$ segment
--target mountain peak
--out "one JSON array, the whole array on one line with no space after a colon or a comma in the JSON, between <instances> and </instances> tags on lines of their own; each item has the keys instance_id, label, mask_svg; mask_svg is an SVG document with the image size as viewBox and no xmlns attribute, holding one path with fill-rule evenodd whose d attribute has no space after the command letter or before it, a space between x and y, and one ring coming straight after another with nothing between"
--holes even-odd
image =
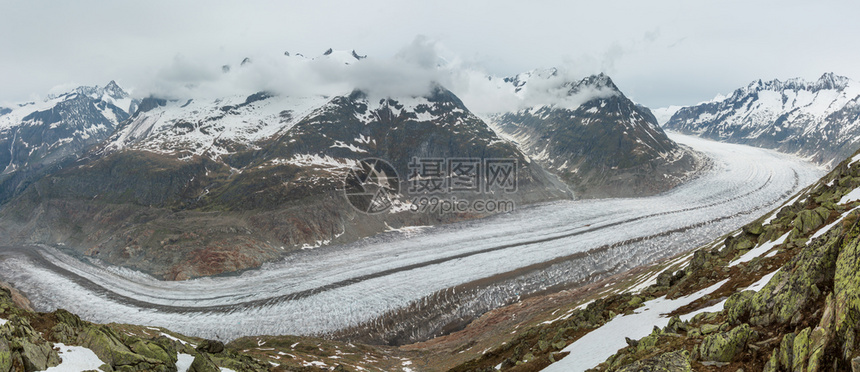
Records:
<instances>
[{"instance_id":1,"label":"mountain peak","mask_svg":"<svg viewBox=\"0 0 860 372\"><path fill-rule=\"evenodd\" d=\"M592 75L583 79L580 84L584 83L590 86L597 88L606 88L614 90L619 90L612 80L609 76L602 72L596 75Z\"/></svg>"},{"instance_id":2,"label":"mountain peak","mask_svg":"<svg viewBox=\"0 0 860 372\"><path fill-rule=\"evenodd\" d=\"M103 89L104 93L109 96L115 99L119 99L128 98L129 94L122 89L115 81L116 80L111 80Z\"/></svg>"},{"instance_id":3,"label":"mountain peak","mask_svg":"<svg viewBox=\"0 0 860 372\"><path fill-rule=\"evenodd\" d=\"M817 81L809 81L799 78L791 78L784 81L777 79L766 81L759 79L752 81L746 88L742 88L735 92L736 94L743 95L753 92L757 92L766 90L773 91L783 91L787 90L798 91L804 90L813 92L821 90L843 90L851 83L851 79L831 72L823 73Z\"/></svg>"},{"instance_id":4,"label":"mountain peak","mask_svg":"<svg viewBox=\"0 0 860 372\"><path fill-rule=\"evenodd\" d=\"M360 55L354 50L349 51L345 50L335 50L332 48L328 48L319 59L326 59L349 65L356 62L361 60L367 58L367 55Z\"/></svg>"},{"instance_id":5,"label":"mountain peak","mask_svg":"<svg viewBox=\"0 0 860 372\"><path fill-rule=\"evenodd\" d=\"M845 88L850 83L850 79L844 76L838 75L832 72L823 73L816 83L819 89L831 89L840 90Z\"/></svg>"}]
</instances>

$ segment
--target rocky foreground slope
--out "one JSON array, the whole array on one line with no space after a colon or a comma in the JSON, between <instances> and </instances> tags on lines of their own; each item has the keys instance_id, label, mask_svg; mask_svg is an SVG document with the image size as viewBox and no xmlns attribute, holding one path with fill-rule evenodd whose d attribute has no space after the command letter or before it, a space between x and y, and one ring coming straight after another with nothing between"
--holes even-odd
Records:
<instances>
[{"instance_id":1,"label":"rocky foreground slope","mask_svg":"<svg viewBox=\"0 0 860 372\"><path fill-rule=\"evenodd\" d=\"M707 138L774 149L807 158L820 164L835 165L857 150L860 131L860 84L848 78L830 73L825 73L818 80L810 82L798 79L764 81L758 80L734 91L731 95L693 106L680 108L665 124L665 128L688 134L694 134Z\"/></svg>"},{"instance_id":2,"label":"rocky foreground slope","mask_svg":"<svg viewBox=\"0 0 860 372\"><path fill-rule=\"evenodd\" d=\"M577 307L570 305L555 309L561 317L518 331L519 336L454 370L538 370L548 366L548 370L638 371L643 370L696 371L779 371L860 370L860 347L857 342L860 325L860 286L858 252L860 245L860 190L860 156L842 163L820 181L807 188L780 209L699 250L608 284L589 295L592 301ZM621 348L599 365L582 364L591 332L601 336L601 342ZM644 333L624 340L636 331L617 327L628 318L635 319L656 310ZM664 307L675 300L677 305Z\"/></svg>"}]
</instances>

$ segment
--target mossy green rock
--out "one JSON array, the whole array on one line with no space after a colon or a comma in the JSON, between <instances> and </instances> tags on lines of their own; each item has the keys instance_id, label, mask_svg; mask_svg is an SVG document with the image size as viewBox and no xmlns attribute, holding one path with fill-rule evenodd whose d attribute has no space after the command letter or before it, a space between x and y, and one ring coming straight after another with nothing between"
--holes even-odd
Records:
<instances>
[{"instance_id":1,"label":"mossy green rock","mask_svg":"<svg viewBox=\"0 0 860 372\"><path fill-rule=\"evenodd\" d=\"M177 351L170 340L162 337L154 341L147 341L137 338L131 338L125 341L126 343L131 350L135 353L143 356L147 358L155 359L167 363L176 363L177 359Z\"/></svg>"},{"instance_id":2,"label":"mossy green rock","mask_svg":"<svg viewBox=\"0 0 860 372\"><path fill-rule=\"evenodd\" d=\"M748 250L754 247L755 243L753 241L746 239L744 239L739 241L735 247L735 250L742 251Z\"/></svg>"},{"instance_id":3,"label":"mossy green rock","mask_svg":"<svg viewBox=\"0 0 860 372\"><path fill-rule=\"evenodd\" d=\"M726 332L706 336L699 348L700 358L705 361L724 362L729 362L743 351L752 333L751 329L748 324L744 324Z\"/></svg>"},{"instance_id":4,"label":"mossy green rock","mask_svg":"<svg viewBox=\"0 0 860 372\"><path fill-rule=\"evenodd\" d=\"M807 327L797 334L798 335L794 338L792 354L793 354L792 370L799 371L803 371L809 356L809 338L811 331L811 329Z\"/></svg>"},{"instance_id":5,"label":"mossy green rock","mask_svg":"<svg viewBox=\"0 0 860 372\"><path fill-rule=\"evenodd\" d=\"M12 315L6 324L0 327L0 371L40 371L59 364L60 358L57 352L53 350L52 344L43 339L41 335L33 329L27 319Z\"/></svg>"},{"instance_id":6,"label":"mossy green rock","mask_svg":"<svg viewBox=\"0 0 860 372\"><path fill-rule=\"evenodd\" d=\"M685 350L679 350L665 353L655 357L639 361L625 366L617 370L619 372L686 372L692 371L691 364L691 358L689 352Z\"/></svg>"},{"instance_id":7,"label":"mossy green rock","mask_svg":"<svg viewBox=\"0 0 860 372\"><path fill-rule=\"evenodd\" d=\"M749 306L750 324L764 326L775 323L796 325L802 318L803 310L819 299L822 293L819 288L827 286L832 280L836 266L836 259L841 241L838 237L832 237L828 240L817 240L805 247L790 261L783 266L763 288L752 296L748 305L743 301L738 301L728 310L736 316L744 315L746 309L741 307Z\"/></svg>"},{"instance_id":8,"label":"mossy green rock","mask_svg":"<svg viewBox=\"0 0 860 372\"><path fill-rule=\"evenodd\" d=\"M215 354L223 352L225 348L223 343L219 341L213 340L204 340L197 346L196 350L207 353L211 354Z\"/></svg>"},{"instance_id":9,"label":"mossy green rock","mask_svg":"<svg viewBox=\"0 0 860 372\"><path fill-rule=\"evenodd\" d=\"M755 222L743 226L742 230L746 233L754 235L758 235L763 234L764 230L761 223Z\"/></svg>"},{"instance_id":10,"label":"mossy green rock","mask_svg":"<svg viewBox=\"0 0 860 372\"><path fill-rule=\"evenodd\" d=\"M786 369L791 369L793 365L793 347L794 343L795 335L794 333L789 333L784 335L779 348L780 352L778 356L779 358L779 364Z\"/></svg>"},{"instance_id":11,"label":"mossy green rock","mask_svg":"<svg viewBox=\"0 0 860 372\"><path fill-rule=\"evenodd\" d=\"M750 311L750 306L751 300L755 293L756 292L748 290L746 291L736 292L727 299L724 307L728 322L733 325L737 325L741 323L743 318L749 315Z\"/></svg>"},{"instance_id":12,"label":"mossy green rock","mask_svg":"<svg viewBox=\"0 0 860 372\"><path fill-rule=\"evenodd\" d=\"M821 207L814 210L804 210L799 212L791 225L798 230L801 234L806 235L817 228L824 224L826 217L830 214L828 209Z\"/></svg>"},{"instance_id":13,"label":"mossy green rock","mask_svg":"<svg viewBox=\"0 0 860 372\"><path fill-rule=\"evenodd\" d=\"M834 280L834 317L836 332L844 341L842 353L845 359L851 358L858 347L858 333L860 317L860 282L860 239L858 239L858 227L855 223L850 229L847 235L853 238L845 244L837 259Z\"/></svg>"},{"instance_id":14,"label":"mossy green rock","mask_svg":"<svg viewBox=\"0 0 860 372\"><path fill-rule=\"evenodd\" d=\"M188 372L220 372L220 368L204 353L199 353L194 359L191 365L188 370Z\"/></svg>"},{"instance_id":15,"label":"mossy green rock","mask_svg":"<svg viewBox=\"0 0 860 372\"><path fill-rule=\"evenodd\" d=\"M124 338L119 336L110 328L106 326L96 325L81 321L79 317L64 310L59 310L54 313L59 322L52 330L55 338L62 343L82 346L91 349L99 358L117 371L176 371L176 350L169 343L148 341L133 337Z\"/></svg>"},{"instance_id":16,"label":"mossy green rock","mask_svg":"<svg viewBox=\"0 0 860 372\"><path fill-rule=\"evenodd\" d=\"M708 335L717 332L719 329L719 325L709 324L703 324L701 328L701 333L704 335Z\"/></svg>"}]
</instances>

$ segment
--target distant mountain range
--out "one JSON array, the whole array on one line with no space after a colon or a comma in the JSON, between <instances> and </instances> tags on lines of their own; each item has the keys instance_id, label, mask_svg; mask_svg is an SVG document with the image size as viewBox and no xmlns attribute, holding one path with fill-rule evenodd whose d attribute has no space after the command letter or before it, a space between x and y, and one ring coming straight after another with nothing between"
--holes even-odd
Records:
<instances>
[{"instance_id":1,"label":"distant mountain range","mask_svg":"<svg viewBox=\"0 0 860 372\"><path fill-rule=\"evenodd\" d=\"M0 150L0 169L0 204L8 200L39 178L56 170L73 161L90 146L98 143L106 138L137 109L138 101L132 98L112 80L106 87L81 87L57 96L51 96L41 102L29 102L14 108L0 109Z\"/></svg>"},{"instance_id":2,"label":"distant mountain range","mask_svg":"<svg viewBox=\"0 0 860 372\"><path fill-rule=\"evenodd\" d=\"M763 81L757 80L727 96L693 106L680 108L664 126L668 129L718 140L770 148L804 157L821 164L832 166L853 153L860 145L860 84L848 78L827 72L817 80L810 82L799 79Z\"/></svg>"},{"instance_id":3,"label":"distant mountain range","mask_svg":"<svg viewBox=\"0 0 860 372\"><path fill-rule=\"evenodd\" d=\"M491 115L492 126L471 112L455 94L438 84L421 96L370 98L359 89L333 96L286 96L269 92L204 99L131 98L113 82L104 87L82 87L57 97L7 110L0 117L0 149L0 162L6 165L0 182L0 244L39 243L65 247L74 253L173 280L251 269L293 250L342 243L405 226L437 224L489 215L494 211L468 211L461 213L413 213L416 195L470 201L493 198L521 205L569 198L648 195L667 190L701 168L702 159L668 139L648 109L629 101L605 74L577 81L565 81L550 70L497 80L499 87L529 99L524 109ZM423 180L413 167L419 159L504 159L515 167L512 193L477 189L454 192L409 194L408 185ZM392 165L402 187L391 194L391 207L384 213L365 215L349 204L344 189L344 179L367 158L382 158ZM292 54L291 58L359 65L365 57L357 53L330 50L314 59ZM447 184L463 177L444 167L438 175ZM561 96L540 96L541 89L551 89ZM238 67L255 63L248 57Z\"/></svg>"}]
</instances>

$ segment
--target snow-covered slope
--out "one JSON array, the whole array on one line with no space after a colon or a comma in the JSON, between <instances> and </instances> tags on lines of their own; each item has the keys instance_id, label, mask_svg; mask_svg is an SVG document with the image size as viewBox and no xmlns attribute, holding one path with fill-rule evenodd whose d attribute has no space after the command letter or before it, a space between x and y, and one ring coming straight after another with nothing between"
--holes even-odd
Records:
<instances>
[{"instance_id":1,"label":"snow-covered slope","mask_svg":"<svg viewBox=\"0 0 860 372\"><path fill-rule=\"evenodd\" d=\"M322 96L299 97L277 96L262 92L248 96L234 96L211 100L161 101L147 111L138 112L131 120L120 128L103 146L108 153L123 150L142 150L166 154L182 154L206 156L217 159L221 155L233 153L240 149L257 149L257 143L289 128L312 111L325 104L330 99Z\"/></svg>"},{"instance_id":2,"label":"snow-covered slope","mask_svg":"<svg viewBox=\"0 0 860 372\"><path fill-rule=\"evenodd\" d=\"M816 162L829 165L837 163L855 151L860 141L860 83L842 76L827 72L816 81L809 82L799 79L763 81L757 80L724 98L681 109L666 123L665 128L713 139L777 149L781 151L807 157Z\"/></svg>"},{"instance_id":3,"label":"snow-covered slope","mask_svg":"<svg viewBox=\"0 0 860 372\"><path fill-rule=\"evenodd\" d=\"M132 111L137 109L138 102L132 98L113 81L104 87L79 87L67 93L49 97L43 101L26 103L10 109L0 109L0 170L0 203L8 200L34 179L75 159L87 148L108 137L120 123L127 119Z\"/></svg>"},{"instance_id":4,"label":"snow-covered slope","mask_svg":"<svg viewBox=\"0 0 860 372\"><path fill-rule=\"evenodd\" d=\"M490 120L496 130L519 145L531 158L566 181L579 197L638 196L657 193L675 186L700 167L699 161L665 135L650 110L629 100L606 74L593 75L580 80L574 80L563 76L556 69L532 71L502 80L499 89L510 89L522 101L519 110L490 115Z\"/></svg>"}]
</instances>

